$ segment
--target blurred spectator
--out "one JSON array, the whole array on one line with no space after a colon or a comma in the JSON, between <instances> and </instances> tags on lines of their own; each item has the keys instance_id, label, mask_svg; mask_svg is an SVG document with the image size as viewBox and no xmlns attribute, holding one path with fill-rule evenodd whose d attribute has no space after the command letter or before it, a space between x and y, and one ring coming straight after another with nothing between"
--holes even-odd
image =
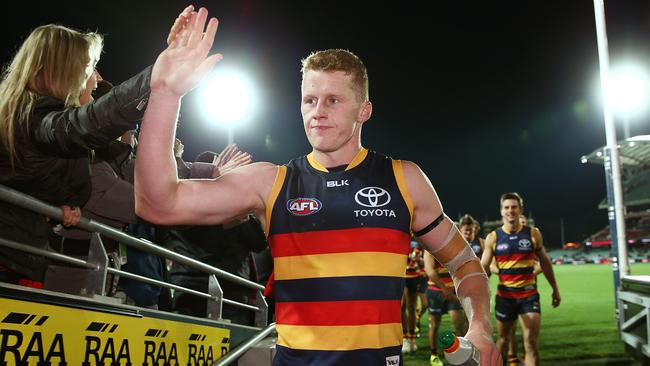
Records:
<instances>
[{"instance_id":1,"label":"blurred spectator","mask_svg":"<svg viewBox=\"0 0 650 366\"><path fill-rule=\"evenodd\" d=\"M251 215L225 225L195 226L184 229L172 230L166 244L167 248L174 251L254 282L258 280L254 262L251 252L259 252L267 247L266 237L256 216ZM208 292L208 275L201 273L174 262L170 270L170 281L175 284L201 291ZM202 317L206 316L206 300L177 291L173 300L173 309L181 313ZM226 299L254 305L255 291L246 288L226 280L218 280ZM253 318L251 311L239 309L226 304L223 308L222 317L237 323L252 324Z\"/></svg>"},{"instance_id":2,"label":"blurred spectator","mask_svg":"<svg viewBox=\"0 0 650 366\"><path fill-rule=\"evenodd\" d=\"M167 248L254 282L258 281L254 259L250 252L258 252L267 247L266 237L256 216L248 215L240 219L223 225L196 226L171 230L165 243ZM251 163L251 158L249 154L239 151L235 145L229 145L219 154L207 151L198 155L194 163L178 163L181 158L183 146L179 139L176 139L175 153L180 175L183 171L187 173L189 178L205 178L207 174L215 178L237 167ZM175 263L170 268L170 281L175 284L201 291L208 291L208 275ZM206 316L207 305L206 300L180 292L175 294L173 301L173 309L182 313L202 317ZM225 298L244 303L254 303L256 292L225 280L219 282ZM224 305L222 317L238 323L252 324L253 318L251 312ZM206 169L210 165L211 170Z\"/></svg>"}]
</instances>

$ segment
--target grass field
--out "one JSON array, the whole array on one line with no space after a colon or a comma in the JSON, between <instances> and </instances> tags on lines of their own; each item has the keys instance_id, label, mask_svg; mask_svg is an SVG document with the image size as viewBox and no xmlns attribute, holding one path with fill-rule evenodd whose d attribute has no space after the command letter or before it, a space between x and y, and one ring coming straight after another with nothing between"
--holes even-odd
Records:
<instances>
[{"instance_id":1,"label":"grass field","mask_svg":"<svg viewBox=\"0 0 650 366\"><path fill-rule=\"evenodd\" d=\"M542 328L540 338L540 349L541 365L616 365L639 365L624 352L624 345L618 336L614 313L613 278L611 265L590 265L563 265L554 267L563 303L557 308L553 309L550 302L551 298L550 288L543 275L538 276L542 305ZM422 335L417 341L419 351L404 356L405 366L427 366L430 353L427 338L428 321L424 315L422 321ZM633 264L630 271L635 275L650 275L650 264ZM443 323L440 329L452 329L448 316L443 316ZM494 294L497 280L493 275L491 279L492 294ZM517 338L521 339L519 331Z\"/></svg>"}]
</instances>

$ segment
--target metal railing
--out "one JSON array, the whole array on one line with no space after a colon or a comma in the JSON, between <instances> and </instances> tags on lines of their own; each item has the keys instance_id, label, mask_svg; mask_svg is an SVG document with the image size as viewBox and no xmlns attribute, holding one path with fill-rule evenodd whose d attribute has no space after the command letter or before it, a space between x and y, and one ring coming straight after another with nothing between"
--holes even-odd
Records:
<instances>
[{"instance_id":1,"label":"metal railing","mask_svg":"<svg viewBox=\"0 0 650 366\"><path fill-rule=\"evenodd\" d=\"M82 217L76 227L92 232L90 243L88 259L84 260L59 253L34 247L0 237L0 246L22 251L78 267L90 270L91 275L83 281L85 287L77 289L77 294L89 296L97 294L104 296L107 274L112 274L154 285L172 289L207 299L206 317L221 320L222 303L255 312L255 326L262 329L254 336L240 345L234 350L214 364L220 366L229 365L260 341L275 330L275 322L267 326L268 306L262 292L265 287L217 268L158 246L145 240L135 238L114 228L88 218ZM203 292L166 282L153 279L117 269L108 266L108 257L105 251L99 233L119 242L176 262L208 274L208 292ZM60 208L52 206L16 190L0 185L0 200L61 221L63 216ZM224 298L217 277L256 291L257 306L250 305Z\"/></svg>"},{"instance_id":2,"label":"metal railing","mask_svg":"<svg viewBox=\"0 0 650 366\"><path fill-rule=\"evenodd\" d=\"M268 307L262 293L263 286L212 266L161 247L142 239L135 238L112 227L82 216L76 227L93 233L90 250L89 259L85 260L46 250L41 249L6 239L0 237L0 245L40 256L79 267L93 270L99 273L99 277L103 282L99 291L91 289L83 289L80 294L85 295L91 295L95 294L104 295L104 287L107 272L116 275L154 285L168 288L194 295L208 300L206 316L213 319L221 319L222 303L255 312L255 326L260 328L267 325ZM106 266L108 261L100 237L97 233L129 246L148 252L209 274L209 281L208 292L203 292L127 272ZM48 204L16 190L0 185L0 200L61 221L63 216L60 208ZM246 304L225 298L216 278L223 279L256 291L257 306Z\"/></svg>"}]
</instances>

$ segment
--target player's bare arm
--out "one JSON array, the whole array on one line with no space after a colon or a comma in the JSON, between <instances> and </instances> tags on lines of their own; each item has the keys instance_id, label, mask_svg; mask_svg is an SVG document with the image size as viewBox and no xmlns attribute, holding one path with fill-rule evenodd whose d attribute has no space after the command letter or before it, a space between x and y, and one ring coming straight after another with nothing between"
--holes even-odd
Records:
<instances>
[{"instance_id":1,"label":"player's bare arm","mask_svg":"<svg viewBox=\"0 0 650 366\"><path fill-rule=\"evenodd\" d=\"M496 239L495 231L488 234L485 240L482 257L481 258L481 263L485 271L488 276L493 272L492 267L494 256L493 247L495 243Z\"/></svg>"},{"instance_id":2,"label":"player's bare arm","mask_svg":"<svg viewBox=\"0 0 650 366\"><path fill-rule=\"evenodd\" d=\"M429 180L416 164L403 160L402 165L404 176L413 205L412 231L418 236L418 241L429 251L449 270L456 286L456 293L466 313L470 323L468 332L465 336L481 351L481 365L500 365L502 361L501 355L496 349L492 340L492 328L490 319L489 300L489 289L486 275L480 262L458 230L452 220L443 215L443 209L436 193Z\"/></svg>"},{"instance_id":3,"label":"player's bare arm","mask_svg":"<svg viewBox=\"0 0 650 366\"><path fill-rule=\"evenodd\" d=\"M532 234L533 238L536 243L537 247L537 251L536 252L542 272L552 288L552 306L555 307L559 306L561 301L561 297L554 274L552 264L546 252L543 244L543 240L541 232L536 228L532 228Z\"/></svg>"},{"instance_id":4,"label":"player's bare arm","mask_svg":"<svg viewBox=\"0 0 650 366\"><path fill-rule=\"evenodd\" d=\"M151 79L151 93L143 121L135 173L136 213L145 219L158 224L210 224L221 223L250 212L255 212L263 218L264 201L273 185L277 170L272 164L264 163L253 164L237 169L215 180L178 180L176 170L176 164L173 154L176 124L182 96L193 88L221 58L220 54L208 56L217 28L217 18L208 19L207 9L201 8L197 13L189 6L187 12L191 12L187 20L179 21L172 28L169 47L158 57L153 68Z\"/></svg>"}]
</instances>

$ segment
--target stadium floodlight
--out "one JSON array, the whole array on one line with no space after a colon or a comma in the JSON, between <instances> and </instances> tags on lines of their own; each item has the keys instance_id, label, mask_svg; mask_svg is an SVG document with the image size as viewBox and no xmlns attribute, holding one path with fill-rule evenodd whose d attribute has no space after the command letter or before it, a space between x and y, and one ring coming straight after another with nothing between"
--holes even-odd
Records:
<instances>
[{"instance_id":1,"label":"stadium floodlight","mask_svg":"<svg viewBox=\"0 0 650 366\"><path fill-rule=\"evenodd\" d=\"M235 126L241 125L249 121L254 114L256 107L257 100L254 85L250 78L243 71L225 67L217 67L217 69L206 82L202 85L200 93L201 93L200 102L203 109L210 121L215 123L228 129L228 143L234 142L234 130Z\"/></svg>"},{"instance_id":2,"label":"stadium floodlight","mask_svg":"<svg viewBox=\"0 0 650 366\"><path fill-rule=\"evenodd\" d=\"M633 63L625 63L616 67L611 70L607 93L613 110L623 118L623 126L624 138L628 139L630 136L629 122L632 115L637 114L643 110L647 103L648 95L648 78L646 73L640 65Z\"/></svg>"},{"instance_id":3,"label":"stadium floodlight","mask_svg":"<svg viewBox=\"0 0 650 366\"><path fill-rule=\"evenodd\" d=\"M613 108L618 112L624 114L631 114L640 111L646 104L648 96L648 78L646 73L642 67L637 64L627 63L612 68L610 79L608 94Z\"/></svg>"}]
</instances>

